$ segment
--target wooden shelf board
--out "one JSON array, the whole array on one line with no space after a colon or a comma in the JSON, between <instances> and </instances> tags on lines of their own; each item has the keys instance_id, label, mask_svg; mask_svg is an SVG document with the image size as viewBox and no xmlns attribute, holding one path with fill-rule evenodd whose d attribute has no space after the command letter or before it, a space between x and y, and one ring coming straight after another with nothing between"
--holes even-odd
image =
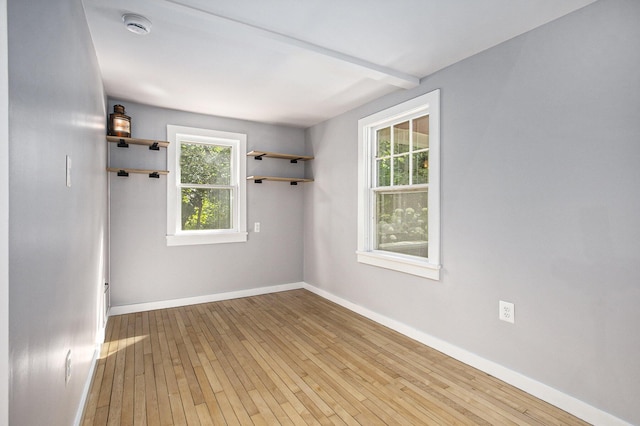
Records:
<instances>
[{"instance_id":1,"label":"wooden shelf board","mask_svg":"<svg viewBox=\"0 0 640 426\"><path fill-rule=\"evenodd\" d=\"M121 139L128 144L141 145L150 146L157 142L159 147L165 147L165 148L169 145L168 141L153 140L145 139L132 138L113 136L107 136L107 141L111 143L119 143Z\"/></svg>"},{"instance_id":2,"label":"wooden shelf board","mask_svg":"<svg viewBox=\"0 0 640 426\"><path fill-rule=\"evenodd\" d=\"M275 176L249 176L246 180L250 180L257 181L255 180L270 181L294 182L313 182L313 179L299 178L273 177Z\"/></svg>"},{"instance_id":3,"label":"wooden shelf board","mask_svg":"<svg viewBox=\"0 0 640 426\"><path fill-rule=\"evenodd\" d=\"M247 156L260 157L260 156L272 158L277 158L282 159L304 161L312 160L315 158L312 156L298 155L290 154L278 153L263 151L258 151L254 150L247 153Z\"/></svg>"},{"instance_id":4,"label":"wooden shelf board","mask_svg":"<svg viewBox=\"0 0 640 426\"><path fill-rule=\"evenodd\" d=\"M129 173L146 174L157 173L161 175L166 175L170 172L169 171L163 170L151 170L141 169L125 168L107 167L107 171L111 172L115 172L124 171Z\"/></svg>"}]
</instances>

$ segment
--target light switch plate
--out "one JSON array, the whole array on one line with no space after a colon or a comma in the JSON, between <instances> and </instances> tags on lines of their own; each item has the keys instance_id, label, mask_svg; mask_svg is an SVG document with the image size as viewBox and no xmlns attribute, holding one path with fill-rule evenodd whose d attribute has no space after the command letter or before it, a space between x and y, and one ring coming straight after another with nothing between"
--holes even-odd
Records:
<instances>
[{"instance_id":1,"label":"light switch plate","mask_svg":"<svg viewBox=\"0 0 640 426\"><path fill-rule=\"evenodd\" d=\"M67 187L71 187L71 164L72 166L71 158L68 154L66 157L66 185Z\"/></svg>"}]
</instances>

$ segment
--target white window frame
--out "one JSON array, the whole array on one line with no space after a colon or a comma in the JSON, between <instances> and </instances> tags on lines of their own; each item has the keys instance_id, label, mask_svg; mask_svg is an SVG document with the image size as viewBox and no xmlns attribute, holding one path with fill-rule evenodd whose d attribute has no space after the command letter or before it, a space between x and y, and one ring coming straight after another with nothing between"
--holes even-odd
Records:
<instances>
[{"instance_id":1,"label":"white window frame","mask_svg":"<svg viewBox=\"0 0 640 426\"><path fill-rule=\"evenodd\" d=\"M358 120L359 159L358 172L359 176L358 213L358 235L357 260L362 263L394 270L439 281L441 267L440 258L440 91L439 89ZM416 187L428 187L428 201L429 257L424 259L418 257L385 251L375 249L375 222L376 218L374 182L375 174L374 164L375 158L375 150L374 145L376 134L375 130L385 125L392 125L400 122L409 117L415 117L429 113L429 185L416 185Z\"/></svg>"},{"instance_id":2,"label":"white window frame","mask_svg":"<svg viewBox=\"0 0 640 426\"><path fill-rule=\"evenodd\" d=\"M168 246L247 242L246 215L246 161L243 161L246 153L246 134L172 125L167 125L167 139L170 143L167 149L167 162L169 172L167 182L167 229L166 242ZM231 184L234 188L235 196L232 196L233 228L228 230L181 230L180 163L180 144L182 140L193 142L232 146Z\"/></svg>"}]
</instances>

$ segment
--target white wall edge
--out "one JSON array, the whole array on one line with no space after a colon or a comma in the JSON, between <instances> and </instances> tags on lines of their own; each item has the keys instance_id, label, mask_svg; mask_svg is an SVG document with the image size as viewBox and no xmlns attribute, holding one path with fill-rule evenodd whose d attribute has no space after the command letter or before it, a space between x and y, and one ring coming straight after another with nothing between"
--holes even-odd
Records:
<instances>
[{"instance_id":1,"label":"white wall edge","mask_svg":"<svg viewBox=\"0 0 640 426\"><path fill-rule=\"evenodd\" d=\"M407 325L350 302L324 290L303 282L303 288L315 294L402 334L441 352L453 358L493 376L565 411L592 424L598 425L623 426L631 426L627 422L571 396L544 384L440 339L415 329Z\"/></svg>"},{"instance_id":2,"label":"white wall edge","mask_svg":"<svg viewBox=\"0 0 640 426\"><path fill-rule=\"evenodd\" d=\"M200 296L135 304L115 306L111 306L109 312L109 316L119 315L140 312L184 306L248 297L291 290L304 288L305 282L294 283L263 287L237 291Z\"/></svg>"},{"instance_id":3,"label":"white wall edge","mask_svg":"<svg viewBox=\"0 0 640 426\"><path fill-rule=\"evenodd\" d=\"M74 422L74 426L79 426L81 425L85 407L88 399L91 388L93 378L97 365L98 357L101 351L102 344L98 343L94 352L91 362L88 375L86 379Z\"/></svg>"},{"instance_id":4,"label":"white wall edge","mask_svg":"<svg viewBox=\"0 0 640 426\"><path fill-rule=\"evenodd\" d=\"M0 424L9 424L10 363L9 350L9 325L10 321L9 308L9 185L9 92L8 56L7 0L0 0L0 41Z\"/></svg>"}]
</instances>

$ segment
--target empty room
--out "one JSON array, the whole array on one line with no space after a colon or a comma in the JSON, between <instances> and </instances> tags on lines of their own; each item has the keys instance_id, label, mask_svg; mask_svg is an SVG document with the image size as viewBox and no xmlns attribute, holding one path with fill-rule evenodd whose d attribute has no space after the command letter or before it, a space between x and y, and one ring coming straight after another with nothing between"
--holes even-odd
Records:
<instances>
[{"instance_id":1,"label":"empty room","mask_svg":"<svg viewBox=\"0 0 640 426\"><path fill-rule=\"evenodd\" d=\"M639 0L236 0L0 0L0 425L444 425L640 425L640 11Z\"/></svg>"}]
</instances>

